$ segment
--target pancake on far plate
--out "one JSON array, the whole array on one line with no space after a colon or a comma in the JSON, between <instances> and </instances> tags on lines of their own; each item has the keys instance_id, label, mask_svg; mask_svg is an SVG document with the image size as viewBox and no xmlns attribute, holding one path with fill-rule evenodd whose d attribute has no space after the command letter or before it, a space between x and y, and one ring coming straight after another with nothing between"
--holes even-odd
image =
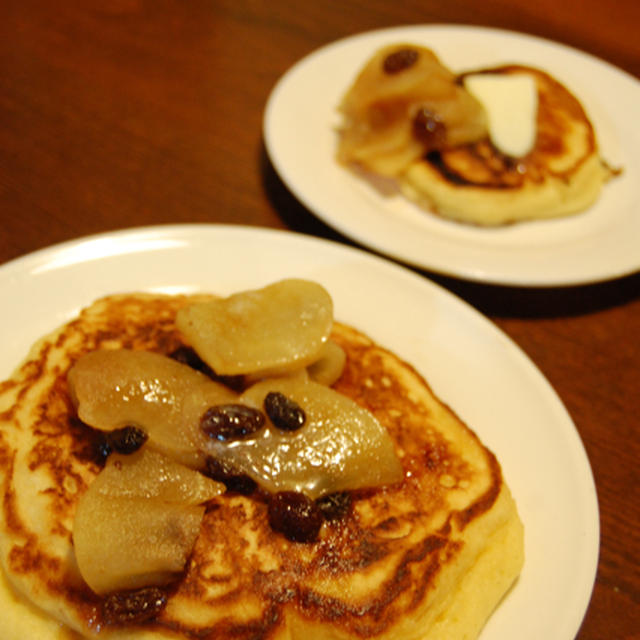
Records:
<instances>
[{"instance_id":1,"label":"pancake on far plate","mask_svg":"<svg viewBox=\"0 0 640 640\"><path fill-rule=\"evenodd\" d=\"M90 638L238 640L380 639L424 640L474 638L519 575L523 562L523 528L497 459L451 409L438 400L415 369L356 329L334 321L330 295L316 283L293 279L227 297L126 294L101 298L52 334L38 341L10 379L0 384L0 477L4 496L0 521L0 606L5 640Z\"/></svg>"},{"instance_id":2,"label":"pancake on far plate","mask_svg":"<svg viewBox=\"0 0 640 640\"><path fill-rule=\"evenodd\" d=\"M337 160L375 182L384 179L422 207L444 217L462 222L488 226L569 215L585 210L598 199L603 185L616 173L601 159L593 125L577 97L547 72L527 66L514 64L454 74L427 48L409 44L396 44L379 49L362 69L338 106L343 120L339 130Z\"/></svg>"}]
</instances>

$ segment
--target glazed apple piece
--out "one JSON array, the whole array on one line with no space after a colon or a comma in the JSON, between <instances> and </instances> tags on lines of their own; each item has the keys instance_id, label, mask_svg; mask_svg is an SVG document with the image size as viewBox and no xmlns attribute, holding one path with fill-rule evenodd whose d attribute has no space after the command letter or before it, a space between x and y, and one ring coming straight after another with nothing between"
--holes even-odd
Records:
<instances>
[{"instance_id":1,"label":"glazed apple piece","mask_svg":"<svg viewBox=\"0 0 640 640\"><path fill-rule=\"evenodd\" d=\"M338 380L343 371L346 360L346 355L343 349L336 343L330 339L325 345L319 359L307 367L307 369L310 379L323 385L330 386Z\"/></svg>"},{"instance_id":2,"label":"glazed apple piece","mask_svg":"<svg viewBox=\"0 0 640 640\"><path fill-rule=\"evenodd\" d=\"M477 141L487 136L487 118L481 103L457 82L457 78L429 48L401 43L380 48L364 66L338 106L343 118L337 155L340 162L359 165L368 170L384 176L394 178L404 171L410 163L420 158L425 152Z\"/></svg>"},{"instance_id":3,"label":"glazed apple piece","mask_svg":"<svg viewBox=\"0 0 640 640\"><path fill-rule=\"evenodd\" d=\"M207 432L209 436L207 450L212 456L224 460L253 479L267 491L299 491L314 499L322 495L347 490L391 484L402 479L402 468L389 434L373 415L349 398L324 385L297 377L264 380L255 384L241 395L240 403L265 412L268 417L263 428L248 436L235 439L218 438L213 430ZM288 415L289 425L281 426L266 402L267 394L280 394L277 399L283 405L281 412ZM302 420L293 406L286 407L286 403L292 401L303 413Z\"/></svg>"},{"instance_id":4,"label":"glazed apple piece","mask_svg":"<svg viewBox=\"0 0 640 640\"><path fill-rule=\"evenodd\" d=\"M330 333L333 321L333 305L329 293L318 283L300 279L286 279L256 290L245 291L227 297L192 305L180 310L177 315L176 323L185 338L201 357L218 375L250 374L254 377L282 374L304 367L318 359Z\"/></svg>"},{"instance_id":5,"label":"glazed apple piece","mask_svg":"<svg viewBox=\"0 0 640 640\"><path fill-rule=\"evenodd\" d=\"M74 523L73 536L76 559L81 575L92 590L99 595L119 591L169 583L184 568L199 532L205 508L202 504L220 494L225 489L222 485L155 452L144 448L129 456L115 454L110 456L105 467L79 501Z\"/></svg>"},{"instance_id":6,"label":"glazed apple piece","mask_svg":"<svg viewBox=\"0 0 640 640\"><path fill-rule=\"evenodd\" d=\"M191 467L198 468L204 466L204 459L200 451L203 438L199 426L200 417L209 406L232 402L238 396L229 389L188 366L156 353L123 349L94 351L83 356L74 364L68 375L71 396L81 420L96 429L110 431L127 426L139 427L146 432L150 446Z\"/></svg>"},{"instance_id":7,"label":"glazed apple piece","mask_svg":"<svg viewBox=\"0 0 640 640\"><path fill-rule=\"evenodd\" d=\"M74 545L79 571L87 584L96 594L103 595L113 592L167 584L183 569L197 537L204 512L204 506L192 506L141 499L108 496L100 494L88 494L79 504L74 527Z\"/></svg>"},{"instance_id":8,"label":"glazed apple piece","mask_svg":"<svg viewBox=\"0 0 640 640\"><path fill-rule=\"evenodd\" d=\"M306 367L293 369L282 374L269 377L290 377L297 376L305 380L310 380L326 386L331 386L338 380L341 375L345 365L346 359L346 354L342 348L332 340L328 340L323 347L317 360L313 362ZM246 374L244 377L245 387L248 387L266 378L263 374Z\"/></svg>"},{"instance_id":9,"label":"glazed apple piece","mask_svg":"<svg viewBox=\"0 0 640 640\"><path fill-rule=\"evenodd\" d=\"M145 446L136 452L128 455L113 454L109 457L105 466L91 484L90 490L110 497L158 500L170 503L196 505L205 502L224 491L224 485L215 481L208 477L181 464L159 452Z\"/></svg>"}]
</instances>

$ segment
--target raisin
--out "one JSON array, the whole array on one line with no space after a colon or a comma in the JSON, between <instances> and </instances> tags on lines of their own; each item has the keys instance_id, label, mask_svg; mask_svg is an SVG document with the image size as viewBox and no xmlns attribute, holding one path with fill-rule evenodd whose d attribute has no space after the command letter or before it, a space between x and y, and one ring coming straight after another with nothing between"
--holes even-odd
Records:
<instances>
[{"instance_id":1,"label":"raisin","mask_svg":"<svg viewBox=\"0 0 640 640\"><path fill-rule=\"evenodd\" d=\"M446 143L446 127L439 116L426 108L421 108L414 117L413 122L413 135L417 140L425 145L427 149L431 150L436 149L442 149Z\"/></svg>"},{"instance_id":2,"label":"raisin","mask_svg":"<svg viewBox=\"0 0 640 640\"><path fill-rule=\"evenodd\" d=\"M107 625L121 625L141 623L155 617L167 604L167 595L162 589L155 587L147 587L137 590L113 593L107 596L103 603L102 610L103 619Z\"/></svg>"},{"instance_id":3,"label":"raisin","mask_svg":"<svg viewBox=\"0 0 640 640\"><path fill-rule=\"evenodd\" d=\"M270 525L272 529L284 535L287 539L297 542L312 542L316 540L323 521L322 513L314 501L302 493L291 491L282 491L271 496L268 506L268 516Z\"/></svg>"},{"instance_id":4,"label":"raisin","mask_svg":"<svg viewBox=\"0 0 640 640\"><path fill-rule=\"evenodd\" d=\"M410 48L402 48L386 56L383 62L383 69L386 74L395 74L413 66L416 62L418 58L418 51Z\"/></svg>"},{"instance_id":5,"label":"raisin","mask_svg":"<svg viewBox=\"0 0 640 640\"><path fill-rule=\"evenodd\" d=\"M138 450L144 443L148 437L146 432L134 426L127 426L122 428L111 431L108 435L108 443L111 448L117 452L123 454L130 454Z\"/></svg>"},{"instance_id":6,"label":"raisin","mask_svg":"<svg viewBox=\"0 0 640 640\"><path fill-rule=\"evenodd\" d=\"M226 404L209 407L201 418L200 427L210 437L222 441L241 439L256 432L264 425L265 419L264 414L257 409L241 404Z\"/></svg>"},{"instance_id":7,"label":"raisin","mask_svg":"<svg viewBox=\"0 0 640 640\"><path fill-rule=\"evenodd\" d=\"M123 454L131 454L138 450L148 438L147 433L137 427L127 426L110 432L98 432L93 441L92 447L94 452L94 459L98 464L103 465L110 454L114 451Z\"/></svg>"},{"instance_id":8,"label":"raisin","mask_svg":"<svg viewBox=\"0 0 640 640\"><path fill-rule=\"evenodd\" d=\"M350 511L352 502L350 493L346 492L338 492L329 494L317 499L316 503L322 514L326 520L337 520L346 516Z\"/></svg>"},{"instance_id":9,"label":"raisin","mask_svg":"<svg viewBox=\"0 0 640 640\"><path fill-rule=\"evenodd\" d=\"M105 464L108 457L112 452L113 450L107 433L99 432L98 433L92 443L92 449L94 454L93 458L97 464L101 465L101 466Z\"/></svg>"},{"instance_id":10,"label":"raisin","mask_svg":"<svg viewBox=\"0 0 640 640\"><path fill-rule=\"evenodd\" d=\"M256 490L257 486L256 482L248 476L240 472L226 461L211 457L207 457L206 464L205 475L219 482L224 483L228 490L237 492L244 495L250 495Z\"/></svg>"},{"instance_id":11,"label":"raisin","mask_svg":"<svg viewBox=\"0 0 640 640\"><path fill-rule=\"evenodd\" d=\"M280 392L269 392L264 400L264 407L266 413L276 427L282 430L289 431L294 431L302 427L306 419L305 411L294 401L288 398Z\"/></svg>"}]
</instances>

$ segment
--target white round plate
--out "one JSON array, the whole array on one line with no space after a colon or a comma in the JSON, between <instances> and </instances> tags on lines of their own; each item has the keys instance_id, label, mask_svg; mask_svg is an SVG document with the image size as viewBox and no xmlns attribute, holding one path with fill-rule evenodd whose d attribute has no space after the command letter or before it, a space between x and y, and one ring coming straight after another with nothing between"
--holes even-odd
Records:
<instances>
[{"instance_id":1,"label":"white round plate","mask_svg":"<svg viewBox=\"0 0 640 640\"><path fill-rule=\"evenodd\" d=\"M640 267L640 127L637 120L640 107L640 84L634 77L596 58L563 45L530 36L492 29L460 26L438 25L400 27L365 33L329 44L304 58L283 75L271 93L264 115L265 145L276 170L293 194L314 214L345 235L370 248L411 265L452 276L482 282L523 286L575 285L611 279L637 271ZM335 162L337 105L361 68L379 47L401 41L431 47L449 69L459 71L513 62L538 67L551 73L580 99L595 127L603 156L612 166L623 168L623 174L606 184L600 199L590 209L572 217L522 223L493 229L477 228L447 220L423 210L399 195L386 197Z\"/></svg>"},{"instance_id":2,"label":"white round plate","mask_svg":"<svg viewBox=\"0 0 640 640\"><path fill-rule=\"evenodd\" d=\"M598 506L591 470L579 436L564 406L538 369L508 337L465 302L410 270L360 250L303 235L256 228L208 225L184 225L143 228L84 238L36 252L0 267L0 297L4 302L4 312L0 317L3 355L0 376L5 377L20 362L36 339L77 314L81 307L106 294L133 291L176 293L206 291L225 295L294 275L323 283L334 299L336 318L358 328L414 365L426 378L440 398L450 405L496 454L516 500L526 531L526 561L521 577L484 629L481 640L570 640L575 636L589 601L597 565L599 542Z\"/></svg>"}]
</instances>

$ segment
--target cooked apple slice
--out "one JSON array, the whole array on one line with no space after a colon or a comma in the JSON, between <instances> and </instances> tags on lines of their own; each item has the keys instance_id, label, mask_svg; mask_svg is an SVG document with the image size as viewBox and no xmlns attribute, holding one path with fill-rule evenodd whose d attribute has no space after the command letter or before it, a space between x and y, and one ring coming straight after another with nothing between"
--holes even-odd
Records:
<instances>
[{"instance_id":1,"label":"cooked apple slice","mask_svg":"<svg viewBox=\"0 0 640 640\"><path fill-rule=\"evenodd\" d=\"M183 505L139 498L111 497L105 495L87 493L79 504L74 526L74 545L78 566L83 579L95 593L102 595L112 592L166 584L172 581L183 569L197 537L205 508L201 506Z\"/></svg>"},{"instance_id":2,"label":"cooked apple slice","mask_svg":"<svg viewBox=\"0 0 640 640\"><path fill-rule=\"evenodd\" d=\"M314 381L327 386L330 386L338 380L343 371L346 360L346 355L343 349L336 343L330 339L325 345L319 359L307 367L309 377Z\"/></svg>"},{"instance_id":3,"label":"cooked apple slice","mask_svg":"<svg viewBox=\"0 0 640 640\"><path fill-rule=\"evenodd\" d=\"M205 507L200 504L222 493L224 486L145 447L129 456L115 454L109 457L107 464L79 501L74 524L73 536L76 559L81 575L92 590L101 595L112 592L168 583L183 569L198 535Z\"/></svg>"},{"instance_id":4,"label":"cooked apple slice","mask_svg":"<svg viewBox=\"0 0 640 640\"><path fill-rule=\"evenodd\" d=\"M393 44L380 48L365 64L342 99L339 108L343 118L337 156L342 164L354 164L385 177L396 178L412 163L429 151L475 142L487 136L487 116L481 103L459 83L455 74L443 64L429 48L406 44Z\"/></svg>"},{"instance_id":5,"label":"cooked apple slice","mask_svg":"<svg viewBox=\"0 0 640 640\"><path fill-rule=\"evenodd\" d=\"M178 312L176 322L179 329L198 354L218 375L250 374L254 376L284 374L307 365L318 359L327 340L333 323L333 305L329 293L318 283L300 279L286 279L257 290L244 291L227 297L188 306Z\"/></svg>"},{"instance_id":6,"label":"cooked apple slice","mask_svg":"<svg viewBox=\"0 0 640 640\"><path fill-rule=\"evenodd\" d=\"M242 394L240 402L257 409L264 409L266 396L271 392L280 392L288 401L292 401L305 413L300 428L292 431L279 429L270 418L265 427L248 438L225 442L210 437L207 448L212 456L228 461L231 465L251 477L266 490L273 492L289 490L302 492L313 498L339 491L391 484L402 479L402 468L389 434L372 414L347 397L323 385L297 377L264 380L255 384ZM294 428L299 415L295 411L289 428Z\"/></svg>"},{"instance_id":7,"label":"cooked apple slice","mask_svg":"<svg viewBox=\"0 0 640 640\"><path fill-rule=\"evenodd\" d=\"M204 463L204 458L200 452L203 437L199 427L200 417L209 406L232 402L238 396L229 389L188 366L160 354L122 349L94 351L81 357L74 365L68 375L71 396L81 420L94 428L109 431L126 426L139 427L147 433L150 446L189 466L200 468Z\"/></svg>"},{"instance_id":8,"label":"cooked apple slice","mask_svg":"<svg viewBox=\"0 0 640 640\"><path fill-rule=\"evenodd\" d=\"M159 452L145 446L135 453L127 455L113 454L109 457L105 466L91 484L90 491L113 497L160 500L164 502L192 505L200 504L223 492L225 488L223 484L216 482L210 478L181 464Z\"/></svg>"}]
</instances>

